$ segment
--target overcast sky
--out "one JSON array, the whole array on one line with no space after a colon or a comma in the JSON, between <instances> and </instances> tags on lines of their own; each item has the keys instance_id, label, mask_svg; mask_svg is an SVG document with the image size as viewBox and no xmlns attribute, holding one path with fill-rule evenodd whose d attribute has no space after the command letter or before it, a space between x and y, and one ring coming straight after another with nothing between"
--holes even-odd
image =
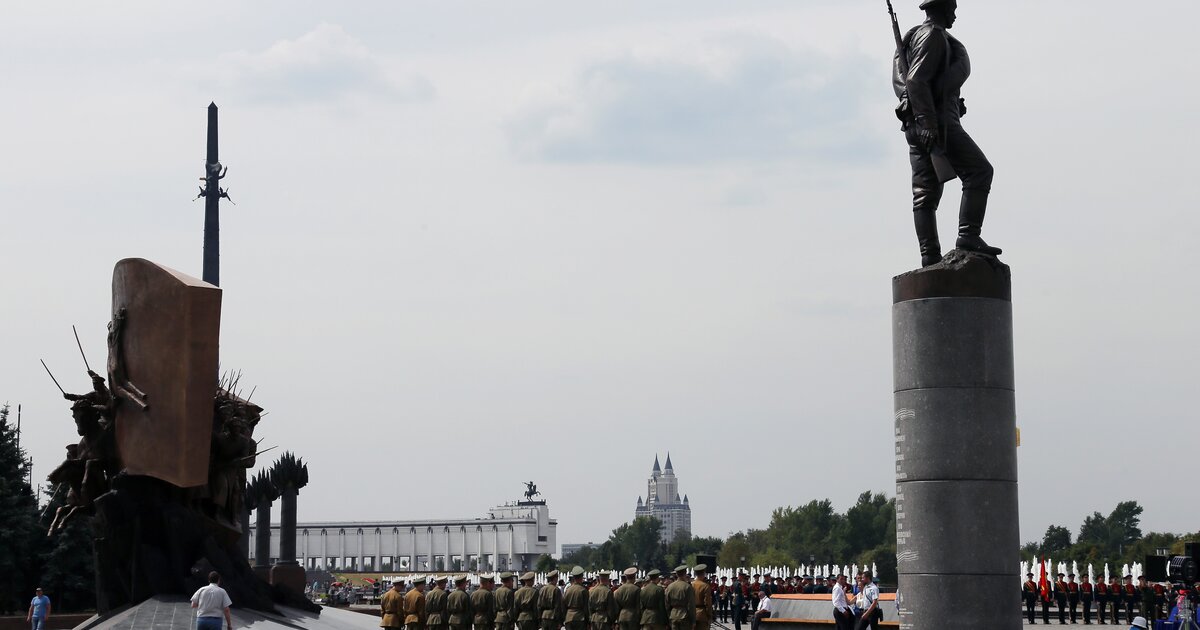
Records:
<instances>
[{"instance_id":1,"label":"overcast sky","mask_svg":"<svg viewBox=\"0 0 1200 630\"><path fill-rule=\"evenodd\" d=\"M889 279L920 262L911 223L907 149L892 113L889 67L893 44L883 0L505 2L5 3L0 38L3 83L0 205L0 401L24 404L25 442L43 479L75 438L67 406L37 363L43 357L70 391L88 387L70 329L76 324L94 365L103 362L113 263L143 256L199 277L204 206L195 197L205 155L205 106L221 106L221 155L232 200L222 212L222 366L239 369L269 414L258 435L308 460L312 481L298 503L301 520L474 517L537 482L559 523L558 542L598 541L631 516L655 455L669 450L701 536L766 525L772 508L828 497L842 510L864 489L894 493ZM1039 539L1051 522L1077 530L1084 516L1136 498L1147 530L1196 531L1195 505L1176 494L1200 447L1195 405L1198 298L1194 248L1199 234L1196 1L1166 0L1144 8L1113 0L963 2L954 31L973 56L966 124L998 172L984 233L1013 267L1022 540ZM952 245L959 189L952 184L942 205L942 241ZM918 21L917 0L896 0L905 27Z\"/></svg>"}]
</instances>

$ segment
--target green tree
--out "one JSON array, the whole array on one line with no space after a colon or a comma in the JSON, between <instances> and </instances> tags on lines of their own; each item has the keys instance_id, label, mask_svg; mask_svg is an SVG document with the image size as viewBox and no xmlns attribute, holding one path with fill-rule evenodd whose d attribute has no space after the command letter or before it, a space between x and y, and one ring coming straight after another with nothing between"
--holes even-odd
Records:
<instances>
[{"instance_id":1,"label":"green tree","mask_svg":"<svg viewBox=\"0 0 1200 630\"><path fill-rule=\"evenodd\" d=\"M78 513L68 523L66 527L43 545L41 556L41 564L44 568L38 583L45 588L47 593L54 593L54 609L66 612L95 609L95 584L92 545L91 518ZM48 515L45 520L49 520L54 511L65 503L66 488L57 493L48 488L45 492L49 502L45 510Z\"/></svg>"},{"instance_id":2,"label":"green tree","mask_svg":"<svg viewBox=\"0 0 1200 630\"><path fill-rule=\"evenodd\" d=\"M40 538L37 520L37 501L28 481L29 475L28 460L23 450L19 447L16 429L10 421L9 404L0 405L0 613L25 612L28 600L32 595L39 569L38 554Z\"/></svg>"},{"instance_id":3,"label":"green tree","mask_svg":"<svg viewBox=\"0 0 1200 630\"><path fill-rule=\"evenodd\" d=\"M722 567L737 567L745 565L748 560L753 556L753 550L751 547L748 534L745 532L737 532L730 535L723 545L718 555L718 565Z\"/></svg>"},{"instance_id":4,"label":"green tree","mask_svg":"<svg viewBox=\"0 0 1200 630\"><path fill-rule=\"evenodd\" d=\"M541 554L535 563L535 569L539 572L546 572L556 568L558 563L548 554Z\"/></svg>"},{"instance_id":5,"label":"green tree","mask_svg":"<svg viewBox=\"0 0 1200 630\"><path fill-rule=\"evenodd\" d=\"M1071 549L1071 532L1067 528L1050 524L1044 536L1039 552L1044 555L1059 554Z\"/></svg>"}]
</instances>

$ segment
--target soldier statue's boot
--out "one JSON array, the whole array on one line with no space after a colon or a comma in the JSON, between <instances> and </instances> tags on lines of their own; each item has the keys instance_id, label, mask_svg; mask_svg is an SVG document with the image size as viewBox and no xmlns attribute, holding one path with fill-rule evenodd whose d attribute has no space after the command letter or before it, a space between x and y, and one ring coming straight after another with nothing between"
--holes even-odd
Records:
<instances>
[{"instance_id":1,"label":"soldier statue's boot","mask_svg":"<svg viewBox=\"0 0 1200 630\"><path fill-rule=\"evenodd\" d=\"M941 247L938 235L935 209L914 209L914 222L920 249L922 268L938 263L942 259Z\"/></svg>"},{"instance_id":2,"label":"soldier statue's boot","mask_svg":"<svg viewBox=\"0 0 1200 630\"><path fill-rule=\"evenodd\" d=\"M968 189L963 190L959 215L959 234L956 244L956 248L992 256L998 256L1003 252L1000 248L989 246L980 236L988 199L988 191Z\"/></svg>"}]
</instances>

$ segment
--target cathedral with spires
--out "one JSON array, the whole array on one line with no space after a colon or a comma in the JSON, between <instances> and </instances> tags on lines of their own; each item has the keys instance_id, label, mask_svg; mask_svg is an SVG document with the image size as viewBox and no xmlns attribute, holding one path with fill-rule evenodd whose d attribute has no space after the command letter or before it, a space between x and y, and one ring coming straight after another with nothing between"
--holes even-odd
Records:
<instances>
[{"instance_id":1,"label":"cathedral with spires","mask_svg":"<svg viewBox=\"0 0 1200 630\"><path fill-rule=\"evenodd\" d=\"M660 532L662 541L666 543L672 542L680 530L691 536L691 509L687 495L680 496L677 477L676 478L669 452L665 462L665 466L661 468L657 454L647 484L647 493L645 501L639 496L634 517L653 517L661 521L662 525Z\"/></svg>"}]
</instances>

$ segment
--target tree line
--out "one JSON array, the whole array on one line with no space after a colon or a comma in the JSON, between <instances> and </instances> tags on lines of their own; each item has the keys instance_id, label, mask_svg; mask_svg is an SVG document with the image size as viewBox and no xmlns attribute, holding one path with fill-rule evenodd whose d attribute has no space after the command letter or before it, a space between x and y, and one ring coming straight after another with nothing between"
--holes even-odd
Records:
<instances>
[{"instance_id":1,"label":"tree line","mask_svg":"<svg viewBox=\"0 0 1200 630\"><path fill-rule=\"evenodd\" d=\"M1184 543L1190 541L1200 541L1200 533L1182 534L1153 532L1143 534L1139 522L1144 509L1134 500L1119 502L1114 509L1106 515L1096 512L1086 517L1080 526L1078 536L1073 539L1072 530L1060 525L1050 525L1040 541L1027 542L1022 546L1021 553L1023 559L1048 557L1056 561L1075 561L1081 564L1090 564L1101 566L1105 563L1118 566L1129 563L1142 562L1147 555L1154 555L1161 549L1168 549L1173 556L1184 553Z\"/></svg>"},{"instance_id":2,"label":"tree line","mask_svg":"<svg viewBox=\"0 0 1200 630\"><path fill-rule=\"evenodd\" d=\"M46 536L46 530L55 510L64 503L66 488L56 495L51 488L46 491L47 504L39 508L30 480L29 459L20 445L16 427L11 420L9 404L0 405L0 614L26 613L35 588L41 586L52 599L55 610L67 612L93 609L95 605L93 559L89 519L73 519L60 534L51 539Z\"/></svg>"}]
</instances>

